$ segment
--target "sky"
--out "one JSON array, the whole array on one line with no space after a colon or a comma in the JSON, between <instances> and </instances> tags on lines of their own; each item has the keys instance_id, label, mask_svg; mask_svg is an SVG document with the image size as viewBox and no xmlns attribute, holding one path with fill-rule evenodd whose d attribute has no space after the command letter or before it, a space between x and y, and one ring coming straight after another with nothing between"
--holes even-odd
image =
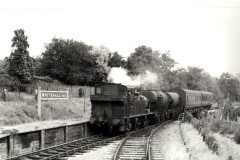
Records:
<instances>
[{"instance_id":1,"label":"sky","mask_svg":"<svg viewBox=\"0 0 240 160\"><path fill-rule=\"evenodd\" d=\"M155 50L162 52L170 50L171 55L178 63L178 67L196 66L202 68L213 76L219 77L223 72L228 72L235 75L240 72L240 1L232 0L132 0L100 0L8 0L0 0L0 60L10 55L12 50L11 45L11 41L14 36L14 31L21 28L25 30L25 34L28 38L30 56L34 57L39 56L45 51L45 44L50 43L53 37L82 41L89 45L97 46L104 45L109 48L112 52L116 51L124 57L128 57L138 46L145 45Z\"/></svg>"}]
</instances>

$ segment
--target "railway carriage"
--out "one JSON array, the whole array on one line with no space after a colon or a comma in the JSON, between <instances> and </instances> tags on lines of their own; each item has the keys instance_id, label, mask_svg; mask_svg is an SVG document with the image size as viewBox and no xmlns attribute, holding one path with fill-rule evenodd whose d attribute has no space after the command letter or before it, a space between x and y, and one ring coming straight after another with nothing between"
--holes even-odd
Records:
<instances>
[{"instance_id":1,"label":"railway carriage","mask_svg":"<svg viewBox=\"0 0 240 160\"><path fill-rule=\"evenodd\" d=\"M171 91L178 93L181 98L180 99L180 104L181 108L185 111L196 112L194 111L199 111L199 108L210 108L213 102L213 94L209 92L196 91L183 89L175 89Z\"/></svg>"},{"instance_id":2,"label":"railway carriage","mask_svg":"<svg viewBox=\"0 0 240 160\"><path fill-rule=\"evenodd\" d=\"M211 106L213 102L213 94L209 92L201 92L202 98L202 107L207 108L209 109Z\"/></svg>"}]
</instances>

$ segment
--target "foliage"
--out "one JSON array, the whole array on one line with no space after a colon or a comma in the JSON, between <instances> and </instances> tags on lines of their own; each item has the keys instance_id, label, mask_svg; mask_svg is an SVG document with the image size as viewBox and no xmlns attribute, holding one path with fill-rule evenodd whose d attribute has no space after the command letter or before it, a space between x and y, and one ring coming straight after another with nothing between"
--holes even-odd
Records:
<instances>
[{"instance_id":1,"label":"foliage","mask_svg":"<svg viewBox=\"0 0 240 160\"><path fill-rule=\"evenodd\" d=\"M191 122L193 118L193 115L192 115L187 112L185 115L185 121L187 122Z\"/></svg>"},{"instance_id":2,"label":"foliage","mask_svg":"<svg viewBox=\"0 0 240 160\"><path fill-rule=\"evenodd\" d=\"M110 51L107 47L103 46L99 46L101 47L93 47L91 51L90 52L94 57L95 63L94 68L94 72L93 81L98 83L103 81L106 82L107 80L107 76L110 70L109 65L108 67L109 55Z\"/></svg>"},{"instance_id":3,"label":"foliage","mask_svg":"<svg viewBox=\"0 0 240 160\"><path fill-rule=\"evenodd\" d=\"M9 88L7 87L11 86L11 78L8 73L8 64L6 60L2 60L1 62L0 60L0 87L3 88Z\"/></svg>"},{"instance_id":4,"label":"foliage","mask_svg":"<svg viewBox=\"0 0 240 160\"><path fill-rule=\"evenodd\" d=\"M240 127L239 129L238 127L234 133L234 139L238 145L239 143L240 145Z\"/></svg>"},{"instance_id":5,"label":"foliage","mask_svg":"<svg viewBox=\"0 0 240 160\"><path fill-rule=\"evenodd\" d=\"M204 121L196 119L197 118L192 118L191 121L191 125L192 123L193 127L199 131L199 133L201 133L203 137L203 139L208 147L208 148L212 150L213 152L218 154L219 146L214 136L212 135L211 134L208 128L207 129L207 125ZM189 116L189 113L186 114Z\"/></svg>"},{"instance_id":6,"label":"foliage","mask_svg":"<svg viewBox=\"0 0 240 160\"><path fill-rule=\"evenodd\" d=\"M240 89L240 82L238 78L236 77L235 77L229 73L223 73L220 77L218 84L220 89L224 95L224 98L229 98L233 101L238 99L238 93ZM231 97L228 97L229 96Z\"/></svg>"},{"instance_id":7,"label":"foliage","mask_svg":"<svg viewBox=\"0 0 240 160\"><path fill-rule=\"evenodd\" d=\"M205 141L209 149L210 149L214 152L218 153L218 150L219 146L214 136L210 135L206 135Z\"/></svg>"},{"instance_id":8,"label":"foliage","mask_svg":"<svg viewBox=\"0 0 240 160\"><path fill-rule=\"evenodd\" d=\"M147 70L151 71L156 72L157 68L160 66L162 61L159 56L160 56L160 53L158 52L153 52L153 51L150 47L144 46L142 45L135 49L135 52L130 55L127 60L127 69L128 69L130 74L133 75L138 75L142 73L146 70Z\"/></svg>"},{"instance_id":9,"label":"foliage","mask_svg":"<svg viewBox=\"0 0 240 160\"><path fill-rule=\"evenodd\" d=\"M237 109L235 109L232 105L230 101L229 101L227 102L226 102L222 110L222 119L228 120L231 121L237 121Z\"/></svg>"},{"instance_id":10,"label":"foliage","mask_svg":"<svg viewBox=\"0 0 240 160\"><path fill-rule=\"evenodd\" d=\"M12 40L12 46L14 50L13 51L8 59L9 63L9 67L8 71L9 75L17 78L20 82L25 83L29 83L33 81L34 72L33 61L31 57L30 58L29 53L27 49L29 48L29 45L27 41L27 36L25 36L24 31L23 29L19 29L14 31L15 35Z\"/></svg>"},{"instance_id":11,"label":"foliage","mask_svg":"<svg viewBox=\"0 0 240 160\"><path fill-rule=\"evenodd\" d=\"M36 76L42 77L40 76L44 75L42 68L42 58L39 56L37 56L37 57L33 59L33 63L35 70L35 74L34 79L35 77Z\"/></svg>"},{"instance_id":12,"label":"foliage","mask_svg":"<svg viewBox=\"0 0 240 160\"><path fill-rule=\"evenodd\" d=\"M109 56L108 66L112 67L110 68L115 67L120 67L125 68L127 63L122 56L117 53L119 52L113 52L115 53L110 53Z\"/></svg>"},{"instance_id":13,"label":"foliage","mask_svg":"<svg viewBox=\"0 0 240 160\"><path fill-rule=\"evenodd\" d=\"M205 73L204 69L197 67L188 67L187 69L181 68L175 69L177 70L172 70L168 76L169 84L170 88L180 88L205 91L213 92L217 99L220 93L219 88L217 85L217 81L213 78L206 72Z\"/></svg>"},{"instance_id":14,"label":"foliage","mask_svg":"<svg viewBox=\"0 0 240 160\"><path fill-rule=\"evenodd\" d=\"M54 82L53 81L53 79L51 77L47 76L43 77L39 76L34 76L34 80L39 80L44 81L50 83Z\"/></svg>"},{"instance_id":15,"label":"foliage","mask_svg":"<svg viewBox=\"0 0 240 160\"><path fill-rule=\"evenodd\" d=\"M161 53L158 51L154 51L149 47L143 45L138 47L137 47L133 53L129 56L127 60L127 64L126 68L128 69L129 73L129 74L134 76L137 75L142 74L147 70L151 72L156 73L158 76L158 82L161 86L163 90L167 90L170 89L169 85L169 81L173 81L173 77L172 70L176 63L175 60L170 57L170 52L168 51L165 53Z\"/></svg>"},{"instance_id":16,"label":"foliage","mask_svg":"<svg viewBox=\"0 0 240 160\"><path fill-rule=\"evenodd\" d=\"M89 46L82 42L72 40L68 40L53 38L51 43L45 45L46 49L44 53L42 53L41 69L44 75L47 75L64 83L69 85L84 84L89 84L98 83L103 79L98 79L97 71L95 71L99 65L96 60L97 54L91 54L92 46ZM100 75L99 77L103 78Z\"/></svg>"},{"instance_id":17,"label":"foliage","mask_svg":"<svg viewBox=\"0 0 240 160\"><path fill-rule=\"evenodd\" d=\"M235 110L238 117L240 117L240 107L237 107Z\"/></svg>"},{"instance_id":18,"label":"foliage","mask_svg":"<svg viewBox=\"0 0 240 160\"><path fill-rule=\"evenodd\" d=\"M210 129L214 132L219 132L219 133L224 135L227 134L233 134L235 130L238 125L234 123L227 122L223 120L217 119L216 119L210 122Z\"/></svg>"},{"instance_id":19,"label":"foliage","mask_svg":"<svg viewBox=\"0 0 240 160\"><path fill-rule=\"evenodd\" d=\"M169 82L170 88L181 88L188 89L187 82L187 74L188 74L186 69L182 68L178 68L178 69L172 71L170 76L170 74L169 73L170 78L169 76L170 81Z\"/></svg>"},{"instance_id":20,"label":"foliage","mask_svg":"<svg viewBox=\"0 0 240 160\"><path fill-rule=\"evenodd\" d=\"M188 67L187 82L188 88L194 90L205 90L207 89L203 87L208 87L206 86L207 82L207 78L210 77L209 75L204 72L204 69L196 67Z\"/></svg>"},{"instance_id":21,"label":"foliage","mask_svg":"<svg viewBox=\"0 0 240 160\"><path fill-rule=\"evenodd\" d=\"M5 60L1 61L0 64L0 88L2 89L6 89L10 91L20 91L18 92L26 91L26 84L24 84L17 79L16 77L13 77L8 74L9 62L6 58Z\"/></svg>"}]
</instances>

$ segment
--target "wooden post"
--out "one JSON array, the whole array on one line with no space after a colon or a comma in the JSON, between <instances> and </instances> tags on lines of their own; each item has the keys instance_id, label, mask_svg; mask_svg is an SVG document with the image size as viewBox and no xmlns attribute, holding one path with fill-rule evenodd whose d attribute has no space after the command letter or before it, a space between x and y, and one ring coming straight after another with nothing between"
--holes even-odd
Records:
<instances>
[{"instance_id":1,"label":"wooden post","mask_svg":"<svg viewBox=\"0 0 240 160\"><path fill-rule=\"evenodd\" d=\"M8 96L7 89L4 89L3 92L4 101L7 101L8 97L7 99Z\"/></svg>"},{"instance_id":2,"label":"wooden post","mask_svg":"<svg viewBox=\"0 0 240 160\"><path fill-rule=\"evenodd\" d=\"M85 112L85 102L86 90L86 86L84 86L84 114Z\"/></svg>"},{"instance_id":3,"label":"wooden post","mask_svg":"<svg viewBox=\"0 0 240 160\"><path fill-rule=\"evenodd\" d=\"M69 138L68 131L68 126L65 126L64 129L64 142L67 143L68 141L68 136Z\"/></svg>"},{"instance_id":4,"label":"wooden post","mask_svg":"<svg viewBox=\"0 0 240 160\"><path fill-rule=\"evenodd\" d=\"M35 89L35 99L38 99L38 91L39 90Z\"/></svg>"},{"instance_id":5,"label":"wooden post","mask_svg":"<svg viewBox=\"0 0 240 160\"><path fill-rule=\"evenodd\" d=\"M41 110L42 110L41 107L41 88L39 85L38 90L38 117L40 121L42 119Z\"/></svg>"},{"instance_id":6,"label":"wooden post","mask_svg":"<svg viewBox=\"0 0 240 160\"><path fill-rule=\"evenodd\" d=\"M83 125L84 131L84 135L85 139L88 135L87 133L89 132L87 131L88 129L87 123L85 123Z\"/></svg>"},{"instance_id":7,"label":"wooden post","mask_svg":"<svg viewBox=\"0 0 240 160\"><path fill-rule=\"evenodd\" d=\"M8 153L9 157L13 157L14 155L14 146L13 135L10 135L8 141L8 149L9 147Z\"/></svg>"},{"instance_id":8,"label":"wooden post","mask_svg":"<svg viewBox=\"0 0 240 160\"><path fill-rule=\"evenodd\" d=\"M67 98L67 106L66 111L68 115L69 109L70 98L69 95L69 88L66 88L68 100Z\"/></svg>"},{"instance_id":9,"label":"wooden post","mask_svg":"<svg viewBox=\"0 0 240 160\"><path fill-rule=\"evenodd\" d=\"M41 130L40 133L40 147L41 151L43 149L45 149L45 130Z\"/></svg>"}]
</instances>

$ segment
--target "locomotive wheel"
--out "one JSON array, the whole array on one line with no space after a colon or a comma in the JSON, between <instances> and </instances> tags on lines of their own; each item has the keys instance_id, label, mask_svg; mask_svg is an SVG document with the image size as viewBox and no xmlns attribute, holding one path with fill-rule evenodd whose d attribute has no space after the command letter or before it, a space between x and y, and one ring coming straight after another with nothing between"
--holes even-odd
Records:
<instances>
[{"instance_id":1,"label":"locomotive wheel","mask_svg":"<svg viewBox=\"0 0 240 160\"><path fill-rule=\"evenodd\" d=\"M139 129L140 125L139 120L140 119L136 118L134 120L134 130L135 130Z\"/></svg>"},{"instance_id":2,"label":"locomotive wheel","mask_svg":"<svg viewBox=\"0 0 240 160\"><path fill-rule=\"evenodd\" d=\"M119 127L121 126L117 125L112 125L110 128L110 132L115 133L119 132Z\"/></svg>"},{"instance_id":3,"label":"locomotive wheel","mask_svg":"<svg viewBox=\"0 0 240 160\"><path fill-rule=\"evenodd\" d=\"M126 122L126 131L130 131L132 129L132 125L131 122Z\"/></svg>"},{"instance_id":4,"label":"locomotive wheel","mask_svg":"<svg viewBox=\"0 0 240 160\"><path fill-rule=\"evenodd\" d=\"M155 124L159 123L160 122L160 118L161 117L157 116L155 118Z\"/></svg>"},{"instance_id":5,"label":"locomotive wheel","mask_svg":"<svg viewBox=\"0 0 240 160\"><path fill-rule=\"evenodd\" d=\"M145 119L144 122L144 127L147 127L149 122L148 123L148 119Z\"/></svg>"}]
</instances>

